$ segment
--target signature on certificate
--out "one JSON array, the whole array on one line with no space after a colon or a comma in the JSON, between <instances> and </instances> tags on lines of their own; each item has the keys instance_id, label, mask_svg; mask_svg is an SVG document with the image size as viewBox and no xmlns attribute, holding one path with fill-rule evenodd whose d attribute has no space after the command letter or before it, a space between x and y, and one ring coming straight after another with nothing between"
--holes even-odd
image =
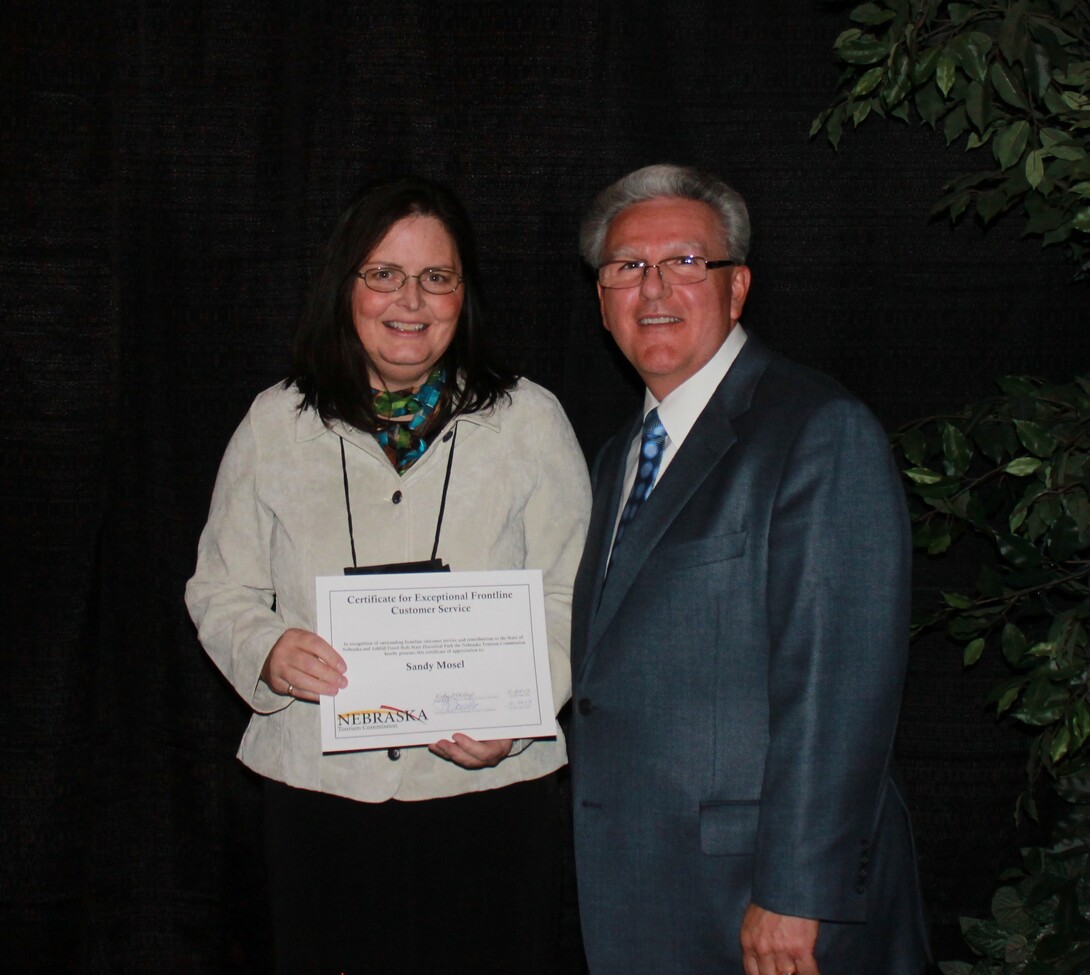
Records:
<instances>
[{"instance_id":1,"label":"signature on certificate","mask_svg":"<svg viewBox=\"0 0 1090 975\"><path fill-rule=\"evenodd\" d=\"M453 713L475 711L478 707L477 695L473 691L457 691L455 692L441 692L436 694L434 698L437 713Z\"/></svg>"}]
</instances>

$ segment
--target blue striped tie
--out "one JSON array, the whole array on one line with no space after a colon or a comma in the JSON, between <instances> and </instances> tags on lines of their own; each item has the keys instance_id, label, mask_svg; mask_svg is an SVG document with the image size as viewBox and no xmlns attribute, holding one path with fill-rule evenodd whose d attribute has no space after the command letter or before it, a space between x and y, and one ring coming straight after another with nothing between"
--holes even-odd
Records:
<instances>
[{"instance_id":1,"label":"blue striped tie","mask_svg":"<svg viewBox=\"0 0 1090 975\"><path fill-rule=\"evenodd\" d=\"M620 542L625 530L653 489L660 466L667 433L659 419L657 409L651 410L646 416L643 427L638 464L635 480L619 521L614 541L614 548Z\"/></svg>"}]
</instances>

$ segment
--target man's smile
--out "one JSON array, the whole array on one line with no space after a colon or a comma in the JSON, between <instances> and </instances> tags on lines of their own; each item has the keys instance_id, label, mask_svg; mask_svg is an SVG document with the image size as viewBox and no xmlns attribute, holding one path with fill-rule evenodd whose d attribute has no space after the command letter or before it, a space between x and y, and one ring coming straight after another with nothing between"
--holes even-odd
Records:
<instances>
[{"instance_id":1,"label":"man's smile","mask_svg":"<svg viewBox=\"0 0 1090 975\"><path fill-rule=\"evenodd\" d=\"M680 323L683 319L673 316L658 315L660 316L645 316L638 319L638 325L654 325L673 324Z\"/></svg>"}]
</instances>

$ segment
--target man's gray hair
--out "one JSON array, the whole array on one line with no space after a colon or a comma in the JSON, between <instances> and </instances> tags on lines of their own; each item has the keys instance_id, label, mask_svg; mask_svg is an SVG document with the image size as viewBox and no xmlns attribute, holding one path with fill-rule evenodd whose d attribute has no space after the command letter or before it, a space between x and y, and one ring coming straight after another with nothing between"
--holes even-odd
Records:
<instances>
[{"instance_id":1,"label":"man's gray hair","mask_svg":"<svg viewBox=\"0 0 1090 975\"><path fill-rule=\"evenodd\" d=\"M611 223L620 212L632 205L657 198L677 198L694 200L709 205L719 216L728 257L740 263L744 262L748 253L751 229L747 206L740 194L716 177L693 168L669 164L658 164L645 167L628 174L601 192L594 201L581 227L580 238L580 251L584 259L595 269L601 264L605 240Z\"/></svg>"}]
</instances>

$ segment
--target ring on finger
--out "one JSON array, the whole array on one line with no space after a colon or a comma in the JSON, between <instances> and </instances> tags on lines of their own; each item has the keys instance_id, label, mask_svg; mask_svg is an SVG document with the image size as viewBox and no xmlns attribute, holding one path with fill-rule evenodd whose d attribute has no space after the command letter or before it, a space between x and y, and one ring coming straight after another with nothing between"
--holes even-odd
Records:
<instances>
[{"instance_id":1,"label":"ring on finger","mask_svg":"<svg viewBox=\"0 0 1090 975\"><path fill-rule=\"evenodd\" d=\"M294 696L293 692L294 690L294 684L288 681L287 692L286 692L288 696Z\"/></svg>"}]
</instances>

